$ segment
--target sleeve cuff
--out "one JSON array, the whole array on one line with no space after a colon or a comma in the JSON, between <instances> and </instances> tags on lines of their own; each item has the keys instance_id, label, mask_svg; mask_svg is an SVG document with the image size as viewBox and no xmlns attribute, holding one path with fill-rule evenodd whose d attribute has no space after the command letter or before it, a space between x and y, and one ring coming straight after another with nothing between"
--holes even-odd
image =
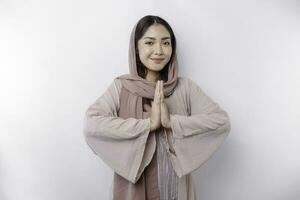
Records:
<instances>
[{"instance_id":1,"label":"sleeve cuff","mask_svg":"<svg viewBox=\"0 0 300 200\"><path fill-rule=\"evenodd\" d=\"M177 120L176 115L174 115L170 114L170 119L171 127L173 135L173 137L178 138L183 138L184 136L182 132L180 130L180 125L178 119Z\"/></svg>"}]
</instances>

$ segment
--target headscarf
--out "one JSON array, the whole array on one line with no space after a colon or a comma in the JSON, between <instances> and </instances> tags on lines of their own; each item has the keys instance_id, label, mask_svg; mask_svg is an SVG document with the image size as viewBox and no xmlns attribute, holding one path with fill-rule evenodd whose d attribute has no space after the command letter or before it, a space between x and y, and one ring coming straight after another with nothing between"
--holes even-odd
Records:
<instances>
[{"instance_id":1,"label":"headscarf","mask_svg":"<svg viewBox=\"0 0 300 200\"><path fill-rule=\"evenodd\" d=\"M133 117L139 119L144 119L150 117L150 112L143 112L143 98L153 100L154 98L156 83L147 80L139 76L138 73L136 59L135 34L137 24L136 23L131 33L129 47L129 74L125 74L118 77L117 78L121 79L122 87L120 94L120 106L118 116L124 118ZM114 173L114 181L113 200L122 200L128 193L135 198L132 200L159 200L159 193L158 184L156 151L149 165L145 168L144 172L135 184L132 183L118 174ZM172 51L174 52L169 63L168 70L168 80L163 83L163 91L165 98L171 95L176 87L178 79L178 71L176 51Z\"/></svg>"},{"instance_id":2,"label":"headscarf","mask_svg":"<svg viewBox=\"0 0 300 200\"><path fill-rule=\"evenodd\" d=\"M152 99L153 101L155 91L156 83L147 80L139 76L137 70L136 57L135 36L135 32L137 24L136 24L131 32L129 48L129 74L125 74L118 77L117 78L121 79L122 84L122 88L120 96L120 109L119 114L125 116L139 118L139 119L148 117L149 116L143 117L142 98ZM177 57L175 52L169 63L168 74L168 80L163 83L163 92L166 97L170 96L173 92L177 84L178 78L178 74Z\"/></svg>"}]
</instances>

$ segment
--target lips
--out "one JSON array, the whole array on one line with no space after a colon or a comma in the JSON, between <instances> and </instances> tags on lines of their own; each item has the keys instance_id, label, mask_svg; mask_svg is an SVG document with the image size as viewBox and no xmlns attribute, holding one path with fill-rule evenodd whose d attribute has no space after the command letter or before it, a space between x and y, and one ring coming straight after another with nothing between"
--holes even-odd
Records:
<instances>
[{"instance_id":1,"label":"lips","mask_svg":"<svg viewBox=\"0 0 300 200\"><path fill-rule=\"evenodd\" d=\"M165 59L163 58L151 58L151 61L152 59L155 63L159 63Z\"/></svg>"},{"instance_id":2,"label":"lips","mask_svg":"<svg viewBox=\"0 0 300 200\"><path fill-rule=\"evenodd\" d=\"M153 60L164 60L164 58L150 58Z\"/></svg>"}]
</instances>

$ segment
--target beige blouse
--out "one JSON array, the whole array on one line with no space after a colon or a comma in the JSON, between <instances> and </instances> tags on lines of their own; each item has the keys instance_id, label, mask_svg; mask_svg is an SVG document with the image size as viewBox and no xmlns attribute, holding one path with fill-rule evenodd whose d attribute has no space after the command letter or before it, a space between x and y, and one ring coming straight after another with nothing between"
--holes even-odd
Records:
<instances>
[{"instance_id":1,"label":"beige blouse","mask_svg":"<svg viewBox=\"0 0 300 200\"><path fill-rule=\"evenodd\" d=\"M121 90L122 84L119 79L114 79L106 91L91 105L87 108L84 125L84 135L87 143L96 155L98 155L112 170L133 183L136 183L145 168L150 162L155 151L158 150L158 161L164 166L159 166L159 170L163 176L162 172L168 168L171 174L172 170L177 177L169 176L169 179L160 179L160 190L164 197L169 194L165 190L169 190L168 183L163 182L167 180L176 183L176 199L181 200L196 200L196 192L191 172L198 168L209 159L212 155L222 144L230 131L230 121L227 113L215 102L203 92L203 91L195 82L188 78L178 77L178 83L172 95L165 99L170 115L171 125L171 129L160 129L160 132L153 134L150 130L150 118L142 119L131 118L123 119L117 116L119 105L119 95ZM130 193L124 200L131 200Z\"/></svg>"}]
</instances>

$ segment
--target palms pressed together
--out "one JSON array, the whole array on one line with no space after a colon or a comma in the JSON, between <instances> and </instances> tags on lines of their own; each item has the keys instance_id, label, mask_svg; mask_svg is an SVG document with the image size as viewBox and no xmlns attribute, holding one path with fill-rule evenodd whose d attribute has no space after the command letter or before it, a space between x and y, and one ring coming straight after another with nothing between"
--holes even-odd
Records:
<instances>
[{"instance_id":1,"label":"palms pressed together","mask_svg":"<svg viewBox=\"0 0 300 200\"><path fill-rule=\"evenodd\" d=\"M163 81L158 80L156 84L156 87L153 101L151 101L151 108L150 105L146 105L145 108L147 110L151 110L151 115L150 119L151 127L151 131L159 128L162 126L165 128L171 128L170 117L167 106L164 100L163 85Z\"/></svg>"}]
</instances>

